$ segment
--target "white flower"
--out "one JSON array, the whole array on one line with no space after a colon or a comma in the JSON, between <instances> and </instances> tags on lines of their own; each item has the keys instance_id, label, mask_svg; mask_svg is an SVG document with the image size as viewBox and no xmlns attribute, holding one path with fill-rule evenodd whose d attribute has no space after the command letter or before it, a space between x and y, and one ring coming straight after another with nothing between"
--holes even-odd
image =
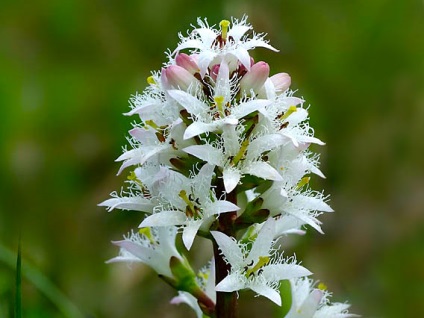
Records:
<instances>
[{"instance_id":1,"label":"white flower","mask_svg":"<svg viewBox=\"0 0 424 318\"><path fill-rule=\"evenodd\" d=\"M214 166L206 163L200 170L197 175L191 178L187 178L180 174L172 171L168 171L172 177L162 180L162 185L159 189L163 198L168 201L171 209L166 209L148 216L140 225L140 227L161 226L170 226L177 225L183 227L183 241L188 250L190 249L198 230L203 226L207 229L218 214L227 212L236 211L240 208L229 201L217 199L211 187L211 183L214 172Z\"/></svg>"},{"instance_id":2,"label":"white flower","mask_svg":"<svg viewBox=\"0 0 424 318\"><path fill-rule=\"evenodd\" d=\"M275 228L275 222L271 217L264 225L258 234L250 249L244 244L238 243L232 238L218 231L212 231L211 233L219 247L227 263L231 265L231 272L215 287L216 291L225 292L232 292L248 288L254 291L258 294L268 298L278 305L281 305L281 298L278 289L279 281L308 275L312 274L307 269L297 264L293 261L289 262L282 257L282 255L277 255L273 248Z\"/></svg>"},{"instance_id":3,"label":"white flower","mask_svg":"<svg viewBox=\"0 0 424 318\"><path fill-rule=\"evenodd\" d=\"M141 262L149 266L156 271L159 275L163 275L169 277L173 277L170 267L170 260L172 256L176 257L183 260L183 258L176 249L175 242L177 231L177 227L162 227L158 228L147 228L142 230L143 234L136 233L132 233L123 240L114 242L112 243L120 247L120 255L108 261L108 263L119 262Z\"/></svg>"},{"instance_id":4,"label":"white flower","mask_svg":"<svg viewBox=\"0 0 424 318\"><path fill-rule=\"evenodd\" d=\"M118 172L119 175L126 167L134 165L142 165L149 160L154 160L159 163L168 163L169 158L176 157L183 154L179 149L193 143L190 141L186 141L182 138L185 126L181 119L178 119L170 125L167 130L160 129L154 122L147 122L152 126L142 127L136 127L129 131L132 138L129 142L133 145L133 149L126 151L115 160L118 161L124 161Z\"/></svg>"},{"instance_id":5,"label":"white flower","mask_svg":"<svg viewBox=\"0 0 424 318\"><path fill-rule=\"evenodd\" d=\"M244 36L246 32L252 29L251 25L246 22L247 17L243 17L240 21L236 19L232 19L232 24L228 31L228 28L231 22L224 20L220 23L221 30L214 29L208 25L207 21L197 20L199 28L194 29L188 37L180 36L181 41L175 50L174 54L179 51L184 49L191 48L193 53L197 54L197 63L200 69L200 73L203 78L209 67L215 64L220 64L223 58L233 69L237 67L238 61L247 69L250 70L251 59L249 55L248 50L258 47L263 47L274 51L278 51L267 43L269 42L264 39L265 34L253 34L252 38Z\"/></svg>"},{"instance_id":6,"label":"white flower","mask_svg":"<svg viewBox=\"0 0 424 318\"><path fill-rule=\"evenodd\" d=\"M258 149L259 140L263 140L263 136L255 139L246 138L242 140L240 131L230 127L221 135L223 146L216 142L215 145L208 144L188 146L182 150L200 159L222 168L223 179L226 192L229 193L235 189L244 174L248 174L269 180L281 181L282 178L276 169L266 162L259 159L261 153L271 149L275 146L271 142ZM256 155L249 155L252 153Z\"/></svg>"},{"instance_id":7,"label":"white flower","mask_svg":"<svg viewBox=\"0 0 424 318\"><path fill-rule=\"evenodd\" d=\"M262 195L264 201L262 207L269 210L272 216L281 215L291 215L297 218L305 224L309 225L322 234L323 232L320 226L321 222L316 218L323 212L333 212L333 209L325 202L325 198L321 193L314 191L301 192L294 189L288 192L278 183L273 183L275 184Z\"/></svg>"},{"instance_id":8,"label":"white flower","mask_svg":"<svg viewBox=\"0 0 424 318\"><path fill-rule=\"evenodd\" d=\"M332 295L323 288L313 288L314 284L313 281L307 278L290 279L292 298L292 304L290 310L284 318L339 318L358 317L357 315L349 313L347 309L351 306L345 303L331 303L328 298Z\"/></svg>"},{"instance_id":9,"label":"white flower","mask_svg":"<svg viewBox=\"0 0 424 318\"><path fill-rule=\"evenodd\" d=\"M164 93L165 89L161 84L161 75L155 72L151 77L152 84L148 86L142 94L137 93L129 99L131 110L123 115L131 116L136 114L145 122L153 122L159 127L171 125L179 118L179 111L180 109L173 100L166 98L167 97Z\"/></svg>"},{"instance_id":10,"label":"white flower","mask_svg":"<svg viewBox=\"0 0 424 318\"><path fill-rule=\"evenodd\" d=\"M100 206L105 206L109 212L115 209L128 210L132 210L144 212L152 213L155 205L149 200L139 195L131 196L123 196L121 197L116 194L116 192L114 192L111 194L113 197L102 202L97 205Z\"/></svg>"},{"instance_id":11,"label":"white flower","mask_svg":"<svg viewBox=\"0 0 424 318\"><path fill-rule=\"evenodd\" d=\"M254 112L259 110L272 103L271 101L263 99L255 99L245 100L237 104L232 104L235 91L230 82L228 65L223 61L220 66L216 82L213 91L213 96L214 104L211 106L207 100L203 101L193 95L181 90L168 90L168 94L184 108L187 110L193 123L189 125L184 133L184 139L188 139L206 132L222 132L224 125L230 125L234 126L238 124L240 119Z\"/></svg>"},{"instance_id":12,"label":"white flower","mask_svg":"<svg viewBox=\"0 0 424 318\"><path fill-rule=\"evenodd\" d=\"M319 167L319 157L307 149L312 144L324 145L309 125L308 111L303 99L295 97L290 89L291 77L285 72L270 76L270 66L263 61L255 62L248 51L258 46L277 51L265 39L265 35L252 32L252 26L244 18L220 21L219 26L209 26L207 21L198 19L199 26L186 36L179 34L180 41L176 49L168 52L168 60L160 71L154 72L147 80L149 86L141 93L130 98L131 110L125 115L138 115L141 121L133 124L128 141L130 145L117 160L122 162L118 174L128 167L133 166L124 189L118 194L114 191L111 198L99 204L110 211L114 209L143 211L148 214L140 224L140 233L132 234L115 244L120 247L120 254L109 262L142 262L150 266L180 292L171 303L186 303L195 310L198 318L215 311L216 292L235 292L248 288L281 306L279 290L280 280L291 280L293 302L287 318L344 318L356 316L347 312L348 304L329 303L329 293L313 285L312 281L303 277L312 273L298 264L294 258L285 258L278 251L278 240L284 235L305 233L305 224L322 233L321 222L316 218L324 212L333 212L323 193L311 190L308 185L311 173L325 178ZM210 276L197 279L188 262L175 248L176 232L182 233L182 240L186 248L190 249L197 235L214 239L221 253L220 257L228 264L229 272L216 275L224 278L216 285L212 266ZM226 218L218 215L235 211Z\"/></svg>"},{"instance_id":13,"label":"white flower","mask_svg":"<svg viewBox=\"0 0 424 318\"><path fill-rule=\"evenodd\" d=\"M309 144L314 143L320 145L326 144L312 135L314 135L313 129L309 127L307 122L308 116L307 110L298 105L303 103L303 100L299 98L291 96L291 92L287 92L275 98L272 103L261 109L259 111L262 115L257 126L258 128L267 132L268 134L273 135L276 141L276 145L283 145L292 142L296 148L297 147L309 146Z\"/></svg>"},{"instance_id":14,"label":"white flower","mask_svg":"<svg viewBox=\"0 0 424 318\"><path fill-rule=\"evenodd\" d=\"M269 189L264 192L261 196L264 200L262 207L269 210L272 216L283 215L292 215L302 222L298 225L307 224L311 226L321 233L320 221L316 218L323 212L333 212L330 206L325 202L327 198L321 193L309 189L306 186L310 178L306 175L312 172L324 178L324 176L317 166L317 158L313 156L298 147L295 147L291 142L273 150L268 153L268 157L271 165L280 173L281 181L275 181Z\"/></svg>"},{"instance_id":15,"label":"white flower","mask_svg":"<svg viewBox=\"0 0 424 318\"><path fill-rule=\"evenodd\" d=\"M169 169L155 164L148 163L138 167L130 173L126 182L128 185L127 191L122 191L121 195L119 195L115 192L111 193L112 198L106 200L99 204L99 206L105 206L109 212L115 209L139 211L149 213L153 213L155 207L163 203L161 200L159 188L164 181L163 180L167 178Z\"/></svg>"},{"instance_id":16,"label":"white flower","mask_svg":"<svg viewBox=\"0 0 424 318\"><path fill-rule=\"evenodd\" d=\"M199 305L197 300L194 296L187 292L183 291L178 291L178 296L173 297L170 302L171 304L178 305L182 303L185 303L195 311L197 318L203 318L205 317Z\"/></svg>"}]
</instances>

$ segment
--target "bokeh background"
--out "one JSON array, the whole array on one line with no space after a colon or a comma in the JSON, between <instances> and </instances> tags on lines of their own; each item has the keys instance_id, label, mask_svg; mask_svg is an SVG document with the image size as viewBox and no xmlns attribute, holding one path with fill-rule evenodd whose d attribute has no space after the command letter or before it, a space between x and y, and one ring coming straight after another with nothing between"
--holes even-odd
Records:
<instances>
[{"instance_id":1,"label":"bokeh background","mask_svg":"<svg viewBox=\"0 0 424 318\"><path fill-rule=\"evenodd\" d=\"M267 60L273 73L284 71L292 74L293 88L310 103L311 123L318 137L327 142L327 146L313 148L321 153L322 169L328 177L324 180L312 179L313 187L331 194L331 205L337 212L321 218L326 236L311 232L306 236L289 242L287 247L334 293L333 301L350 301L354 312L366 317L424 317L424 17L424 3L420 0L361 0L345 1L323 0L202 1L188 0L149 1L77 0L41 1L1 0L0 8L0 317L11 317L13 312L15 263L19 237L22 243L24 317L195 317L185 305L174 307L168 303L175 292L144 266L108 265L103 262L118 253L110 243L139 224L142 215L134 212L107 212L95 205L106 198L112 190L119 190L125 176L115 177L119 165L113 161L119 155L132 119L121 115L129 109L127 101L131 94L143 90L151 70L159 70L165 59L164 51L177 45L177 32L187 30L198 16L207 17L212 25L222 19L247 14L256 31L266 32L279 53L257 48L254 55L256 60ZM241 298L241 317L276 317L269 302L245 292ZM195 261L201 265L206 258L201 252Z\"/></svg>"}]
</instances>

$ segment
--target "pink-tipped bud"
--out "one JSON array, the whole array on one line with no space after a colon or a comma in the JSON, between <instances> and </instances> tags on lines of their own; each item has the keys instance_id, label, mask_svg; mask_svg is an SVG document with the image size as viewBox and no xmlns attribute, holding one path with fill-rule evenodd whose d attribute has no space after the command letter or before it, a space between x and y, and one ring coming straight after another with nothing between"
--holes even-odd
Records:
<instances>
[{"instance_id":1,"label":"pink-tipped bud","mask_svg":"<svg viewBox=\"0 0 424 318\"><path fill-rule=\"evenodd\" d=\"M249 93L252 89L254 92L257 92L261 89L268 77L270 69L267 63L261 61L256 63L252 65L251 70L244 75L240 82L240 90Z\"/></svg>"},{"instance_id":2,"label":"pink-tipped bud","mask_svg":"<svg viewBox=\"0 0 424 318\"><path fill-rule=\"evenodd\" d=\"M220 65L220 64L216 64L212 66L210 73L211 78L212 78L215 82L219 73Z\"/></svg>"},{"instance_id":3,"label":"pink-tipped bud","mask_svg":"<svg viewBox=\"0 0 424 318\"><path fill-rule=\"evenodd\" d=\"M182 90L186 90L191 86L195 86L200 85L200 82L188 71L184 68L180 66L176 65L171 65L165 69L165 72L167 80L170 86L181 89Z\"/></svg>"},{"instance_id":4,"label":"pink-tipped bud","mask_svg":"<svg viewBox=\"0 0 424 318\"><path fill-rule=\"evenodd\" d=\"M274 85L275 89L277 94L285 92L290 86L291 84L291 77L286 73L279 73L270 77L271 80Z\"/></svg>"},{"instance_id":5,"label":"pink-tipped bud","mask_svg":"<svg viewBox=\"0 0 424 318\"><path fill-rule=\"evenodd\" d=\"M182 67L192 74L199 73L200 71L195 59L191 56L188 55L184 53L181 53L176 56L175 61L178 66Z\"/></svg>"},{"instance_id":6,"label":"pink-tipped bud","mask_svg":"<svg viewBox=\"0 0 424 318\"><path fill-rule=\"evenodd\" d=\"M168 81L168 79L166 75L166 69L164 68L161 69L161 74L160 78L162 87L166 90L171 89L171 87Z\"/></svg>"}]
</instances>

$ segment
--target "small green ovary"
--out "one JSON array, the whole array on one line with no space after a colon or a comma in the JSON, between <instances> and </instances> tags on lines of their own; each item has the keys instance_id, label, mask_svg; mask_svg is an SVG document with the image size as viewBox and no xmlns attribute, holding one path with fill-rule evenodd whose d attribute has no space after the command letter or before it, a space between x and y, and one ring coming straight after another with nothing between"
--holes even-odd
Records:
<instances>
[{"instance_id":1,"label":"small green ovary","mask_svg":"<svg viewBox=\"0 0 424 318\"><path fill-rule=\"evenodd\" d=\"M260 256L258 262L255 264L253 264L253 262L245 267L245 275L246 277L250 277L253 275L258 274L258 276L261 272L262 267L266 266L269 262L270 261L270 257L268 256ZM255 265L253 267L249 268L249 267L253 265Z\"/></svg>"},{"instance_id":2,"label":"small green ovary","mask_svg":"<svg viewBox=\"0 0 424 318\"><path fill-rule=\"evenodd\" d=\"M150 227L139 228L139 234L144 236L145 237L149 240L151 244L156 244L152 233Z\"/></svg>"},{"instance_id":3,"label":"small green ovary","mask_svg":"<svg viewBox=\"0 0 424 318\"><path fill-rule=\"evenodd\" d=\"M181 190L179 194L179 196L186 204L186 208L185 213L187 217L191 217L192 218L197 219L201 217L201 209L197 206L201 204L200 203L198 199L194 200L191 194L188 196L185 190ZM194 204L195 201L197 205Z\"/></svg>"}]
</instances>

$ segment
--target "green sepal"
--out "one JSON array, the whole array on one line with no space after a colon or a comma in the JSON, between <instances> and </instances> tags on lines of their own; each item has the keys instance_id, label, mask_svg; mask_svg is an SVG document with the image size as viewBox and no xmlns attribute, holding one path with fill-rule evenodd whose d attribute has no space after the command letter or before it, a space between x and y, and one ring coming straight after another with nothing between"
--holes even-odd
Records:
<instances>
[{"instance_id":1,"label":"green sepal","mask_svg":"<svg viewBox=\"0 0 424 318\"><path fill-rule=\"evenodd\" d=\"M196 293L200 288L197 283L196 279L196 275L189 265L187 261L174 256L170 257L170 268L174 278L175 282L174 287L178 290L184 291L188 292L192 294Z\"/></svg>"},{"instance_id":2,"label":"green sepal","mask_svg":"<svg viewBox=\"0 0 424 318\"><path fill-rule=\"evenodd\" d=\"M257 211L256 211L248 218L238 218L235 225L237 230L243 229L248 227L252 225L252 224L256 224L265 222L268 218L271 212L267 209L261 209Z\"/></svg>"},{"instance_id":3,"label":"green sepal","mask_svg":"<svg viewBox=\"0 0 424 318\"><path fill-rule=\"evenodd\" d=\"M170 268L173 275L173 278L162 276L160 277L173 287L178 290L187 292L194 296L198 301L199 306L205 315L209 316L213 316L215 309L215 305L213 301L208 297L198 284L196 279L196 275L190 266L187 260L172 256L170 260Z\"/></svg>"},{"instance_id":4,"label":"green sepal","mask_svg":"<svg viewBox=\"0 0 424 318\"><path fill-rule=\"evenodd\" d=\"M245 135L249 135L252 131L259 120L258 111L256 111L254 112L249 114L244 117L245 122L244 124L245 132L244 130Z\"/></svg>"},{"instance_id":5,"label":"green sepal","mask_svg":"<svg viewBox=\"0 0 424 318\"><path fill-rule=\"evenodd\" d=\"M266 209L261 209L263 202L262 198L258 197L252 201L247 204L245 210L241 216L236 219L235 225L237 229L241 229L246 228L253 224L257 223L261 223L265 221L268 217L270 213L270 211Z\"/></svg>"},{"instance_id":6,"label":"green sepal","mask_svg":"<svg viewBox=\"0 0 424 318\"><path fill-rule=\"evenodd\" d=\"M274 181L270 180L262 180L256 188L255 187L255 192L259 194L263 194L266 191L272 186Z\"/></svg>"},{"instance_id":7,"label":"green sepal","mask_svg":"<svg viewBox=\"0 0 424 318\"><path fill-rule=\"evenodd\" d=\"M187 128L191 123L192 125L192 120L190 118L191 115L190 114L186 109L184 109L180 111L180 117L182 120L184 124L186 124Z\"/></svg>"},{"instance_id":8,"label":"green sepal","mask_svg":"<svg viewBox=\"0 0 424 318\"><path fill-rule=\"evenodd\" d=\"M257 193L261 194L263 193L272 186L273 182L272 180L266 180L262 178L255 176L247 174L241 178L240 183L237 187L237 192L245 191L254 189L256 194Z\"/></svg>"},{"instance_id":9,"label":"green sepal","mask_svg":"<svg viewBox=\"0 0 424 318\"><path fill-rule=\"evenodd\" d=\"M169 285L174 288L176 288L176 280L173 278L163 275L159 274L158 276Z\"/></svg>"},{"instance_id":10,"label":"green sepal","mask_svg":"<svg viewBox=\"0 0 424 318\"><path fill-rule=\"evenodd\" d=\"M188 156L183 158L179 157L169 159L169 160L171 164L177 171L181 173L187 177L189 177L192 167L201 162L200 160L193 156L189 155Z\"/></svg>"}]
</instances>

